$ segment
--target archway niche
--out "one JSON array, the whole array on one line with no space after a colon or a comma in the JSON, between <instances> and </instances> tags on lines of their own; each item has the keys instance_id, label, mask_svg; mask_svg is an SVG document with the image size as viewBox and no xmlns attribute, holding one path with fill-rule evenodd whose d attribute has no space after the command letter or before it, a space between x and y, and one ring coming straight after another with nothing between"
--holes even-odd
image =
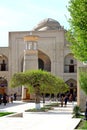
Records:
<instances>
[{"instance_id":1,"label":"archway niche","mask_svg":"<svg viewBox=\"0 0 87 130\"><path fill-rule=\"evenodd\" d=\"M43 52L39 50L38 53L38 69L46 70L46 71L50 72L51 70L51 62L49 56L48 56Z\"/></svg>"},{"instance_id":2,"label":"archway niche","mask_svg":"<svg viewBox=\"0 0 87 130\"><path fill-rule=\"evenodd\" d=\"M77 81L73 79L70 79L66 81L66 83L69 87L69 95L72 94L73 98L73 100L77 100Z\"/></svg>"},{"instance_id":3,"label":"archway niche","mask_svg":"<svg viewBox=\"0 0 87 130\"><path fill-rule=\"evenodd\" d=\"M8 71L8 59L5 55L1 54L0 55L0 71Z\"/></svg>"},{"instance_id":4,"label":"archway niche","mask_svg":"<svg viewBox=\"0 0 87 130\"><path fill-rule=\"evenodd\" d=\"M76 73L77 71L77 62L72 53L69 53L69 54L65 56L64 61L64 73Z\"/></svg>"},{"instance_id":5,"label":"archway niche","mask_svg":"<svg viewBox=\"0 0 87 130\"><path fill-rule=\"evenodd\" d=\"M48 56L43 52L39 50L38 51L38 69L46 70L46 71L50 72L51 70L51 61L49 57L50 56ZM21 72L23 72L24 58L23 56L21 59Z\"/></svg>"},{"instance_id":6,"label":"archway niche","mask_svg":"<svg viewBox=\"0 0 87 130\"><path fill-rule=\"evenodd\" d=\"M7 79L6 81L5 77L0 77L0 95L4 95L2 94L6 93L8 84Z\"/></svg>"}]
</instances>

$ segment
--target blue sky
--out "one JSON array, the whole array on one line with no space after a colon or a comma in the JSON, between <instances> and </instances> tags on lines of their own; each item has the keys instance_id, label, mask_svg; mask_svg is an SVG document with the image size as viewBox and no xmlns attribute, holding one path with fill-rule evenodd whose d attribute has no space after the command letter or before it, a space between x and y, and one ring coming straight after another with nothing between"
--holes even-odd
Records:
<instances>
[{"instance_id":1,"label":"blue sky","mask_svg":"<svg viewBox=\"0 0 87 130\"><path fill-rule=\"evenodd\" d=\"M32 28L36 26L39 22L46 18L51 18L56 20L66 29L70 28L69 27L68 21L67 21L69 17L69 11L68 13L66 6L68 5L68 1L70 0L38 0L3 0L1 1L0 2L0 46L8 46L8 32L13 31L25 31L32 30Z\"/></svg>"}]
</instances>

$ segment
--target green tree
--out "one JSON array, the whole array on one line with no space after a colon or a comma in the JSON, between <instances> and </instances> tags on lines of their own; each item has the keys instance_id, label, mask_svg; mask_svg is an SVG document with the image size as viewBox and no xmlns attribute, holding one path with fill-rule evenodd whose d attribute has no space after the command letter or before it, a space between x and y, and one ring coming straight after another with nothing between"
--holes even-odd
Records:
<instances>
[{"instance_id":1,"label":"green tree","mask_svg":"<svg viewBox=\"0 0 87 130\"><path fill-rule=\"evenodd\" d=\"M87 96L87 68L80 68L79 71L79 82L81 87Z\"/></svg>"},{"instance_id":2,"label":"green tree","mask_svg":"<svg viewBox=\"0 0 87 130\"><path fill-rule=\"evenodd\" d=\"M70 43L69 45L71 50L75 57L77 59L81 61L87 61L87 0L71 0L69 1L68 10L70 14L69 22L70 28L68 31L67 36L68 36L68 40Z\"/></svg>"},{"instance_id":3,"label":"green tree","mask_svg":"<svg viewBox=\"0 0 87 130\"><path fill-rule=\"evenodd\" d=\"M62 90L66 90L66 91L68 90L68 86L66 85L65 84L63 80L58 77L55 76L48 72L40 70L34 70L30 71L23 72L17 73L15 73L12 78L10 83L11 87L17 87L21 85L24 85L28 87L33 87L36 97L36 102L35 100L36 106L36 108L39 103L40 105L40 95L41 93L52 92L60 92L60 90L64 92L66 92Z\"/></svg>"}]
</instances>

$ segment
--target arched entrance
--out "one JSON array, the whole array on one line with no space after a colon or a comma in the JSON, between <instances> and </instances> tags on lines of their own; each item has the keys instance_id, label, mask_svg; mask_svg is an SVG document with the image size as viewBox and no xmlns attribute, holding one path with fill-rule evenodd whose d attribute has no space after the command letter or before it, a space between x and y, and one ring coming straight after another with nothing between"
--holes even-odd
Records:
<instances>
[{"instance_id":1,"label":"arched entrance","mask_svg":"<svg viewBox=\"0 0 87 130\"><path fill-rule=\"evenodd\" d=\"M38 50L38 69L40 69L45 70L50 72L51 70L51 62L49 56L48 56L44 53L42 51ZM23 72L24 58L23 56L21 59L20 66L21 64L21 72Z\"/></svg>"},{"instance_id":2,"label":"arched entrance","mask_svg":"<svg viewBox=\"0 0 87 130\"><path fill-rule=\"evenodd\" d=\"M37 57L37 61L36 61L36 59L35 60L36 62L38 62L37 68L36 69L42 69L42 70L45 70L49 72L51 71L51 61L50 61L50 58L44 53L42 51L38 50L38 57ZM26 99L34 99L35 98L35 95L34 96L32 94L29 94L29 92L28 89L25 86L22 87L22 92L23 92L23 94L22 93L23 97L22 98L23 100L26 100ZM22 60L21 60L21 71L23 71L23 66L25 62L24 62L24 58L22 58ZM31 60L28 63L33 61ZM28 64L27 64L28 67ZM34 57L32 56L32 57ZM34 62L34 63L36 63ZM34 60L34 59L33 59ZM31 67L32 68L32 67Z\"/></svg>"},{"instance_id":3,"label":"arched entrance","mask_svg":"<svg viewBox=\"0 0 87 130\"><path fill-rule=\"evenodd\" d=\"M39 50L38 53L38 69L46 70L46 71L50 72L51 70L51 62L49 56L46 55L46 54Z\"/></svg>"},{"instance_id":4,"label":"arched entrance","mask_svg":"<svg viewBox=\"0 0 87 130\"><path fill-rule=\"evenodd\" d=\"M0 93L2 96L5 92L6 94L7 86L8 86L7 81L4 77L0 77Z\"/></svg>"},{"instance_id":5,"label":"arched entrance","mask_svg":"<svg viewBox=\"0 0 87 130\"><path fill-rule=\"evenodd\" d=\"M77 94L77 84L76 80L72 79L68 79L70 80L66 81L66 83L69 87L69 94L72 94L73 95L73 99L76 100Z\"/></svg>"}]
</instances>

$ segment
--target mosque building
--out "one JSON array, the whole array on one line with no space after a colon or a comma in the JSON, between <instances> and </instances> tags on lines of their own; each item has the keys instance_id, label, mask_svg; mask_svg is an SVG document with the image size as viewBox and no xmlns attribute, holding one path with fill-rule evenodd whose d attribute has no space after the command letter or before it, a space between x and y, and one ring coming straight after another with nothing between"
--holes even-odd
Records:
<instances>
[{"instance_id":1,"label":"mosque building","mask_svg":"<svg viewBox=\"0 0 87 130\"><path fill-rule=\"evenodd\" d=\"M11 88L10 85L10 78L11 80L13 74L17 72L22 72L26 70L39 69L45 70L52 73L53 74L62 78L69 86L69 92L74 95L77 93L77 60L75 59L68 46L68 43L65 37L66 30L65 30L63 26L61 26L59 22L53 19L49 18L42 20L36 27L29 31L21 31L9 32L8 36L9 36L9 43L8 47L0 47L0 94L2 94L5 92L9 95L12 93L18 92L16 93L22 97L22 99L30 98L28 96L27 89L20 86L21 87L15 88Z\"/></svg>"}]
</instances>

